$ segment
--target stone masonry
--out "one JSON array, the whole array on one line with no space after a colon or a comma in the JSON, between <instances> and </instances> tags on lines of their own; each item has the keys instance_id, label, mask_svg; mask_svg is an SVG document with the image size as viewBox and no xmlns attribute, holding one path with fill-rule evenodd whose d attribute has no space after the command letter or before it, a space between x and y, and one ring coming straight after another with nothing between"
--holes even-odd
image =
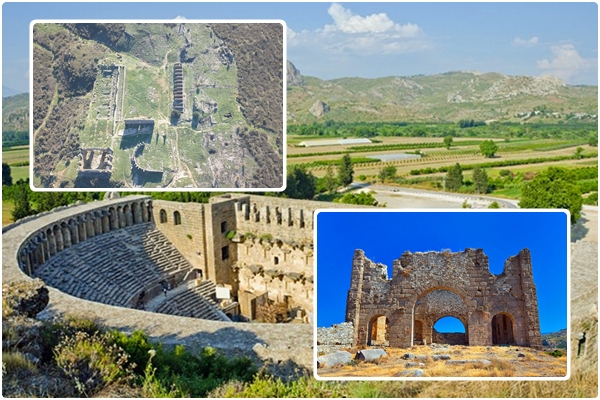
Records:
<instances>
[{"instance_id":1,"label":"stone masonry","mask_svg":"<svg viewBox=\"0 0 600 400\"><path fill-rule=\"evenodd\" d=\"M494 275L489 271L488 258L481 249L467 249L462 252L452 253L448 251L438 252L412 253L407 251L398 259L393 262L393 277L388 279L386 266L369 260L362 250L356 250L353 261L351 286L348 294L346 310L346 321L354 323L354 346L373 344L389 340L389 346L406 348L418 344L446 341L471 345L493 345L512 344L541 349L541 340L536 289L532 274L531 256L528 249L522 249L518 255L507 258L502 274ZM432 326L444 316L451 316L460 320L465 327L465 334L440 335Z\"/></svg>"}]
</instances>

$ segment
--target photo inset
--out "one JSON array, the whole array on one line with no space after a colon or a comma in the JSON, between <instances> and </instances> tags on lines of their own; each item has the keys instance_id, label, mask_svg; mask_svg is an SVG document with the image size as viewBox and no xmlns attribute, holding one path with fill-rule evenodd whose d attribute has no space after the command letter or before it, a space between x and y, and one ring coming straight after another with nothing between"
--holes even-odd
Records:
<instances>
[{"instance_id":1,"label":"photo inset","mask_svg":"<svg viewBox=\"0 0 600 400\"><path fill-rule=\"evenodd\" d=\"M410 211L320 210L316 219L316 353L315 376L320 379L536 379L568 379L568 306L569 214L562 211Z\"/></svg>"},{"instance_id":2,"label":"photo inset","mask_svg":"<svg viewBox=\"0 0 600 400\"><path fill-rule=\"evenodd\" d=\"M32 68L31 104L32 108L31 187L35 190L95 190L99 189L156 191L185 190L243 190L280 191L285 188L284 169L284 25L283 21L235 22L174 20L166 22L57 22L35 21L31 24Z\"/></svg>"}]
</instances>

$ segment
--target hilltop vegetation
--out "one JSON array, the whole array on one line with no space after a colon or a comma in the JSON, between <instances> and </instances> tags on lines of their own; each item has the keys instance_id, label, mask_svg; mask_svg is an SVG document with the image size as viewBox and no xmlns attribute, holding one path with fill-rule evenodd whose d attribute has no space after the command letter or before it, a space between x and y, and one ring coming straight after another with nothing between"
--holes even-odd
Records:
<instances>
[{"instance_id":1,"label":"hilltop vegetation","mask_svg":"<svg viewBox=\"0 0 600 400\"><path fill-rule=\"evenodd\" d=\"M290 123L310 123L322 119L348 122L391 121L403 121L456 122L462 119L492 120L529 122L536 121L553 122L577 120L597 121L597 86L568 86L556 78L548 77L507 76L498 73L451 72L442 74L426 76L422 75L407 77L387 77L374 79L356 78L346 78L326 80L305 76L301 85L288 86L288 118ZM318 101L326 103L330 110L320 117L310 114L310 108Z\"/></svg>"},{"instance_id":2,"label":"hilltop vegetation","mask_svg":"<svg viewBox=\"0 0 600 400\"><path fill-rule=\"evenodd\" d=\"M24 145L29 143L29 96L27 92L13 96L7 97L2 99L2 143L3 147L11 146Z\"/></svg>"}]
</instances>

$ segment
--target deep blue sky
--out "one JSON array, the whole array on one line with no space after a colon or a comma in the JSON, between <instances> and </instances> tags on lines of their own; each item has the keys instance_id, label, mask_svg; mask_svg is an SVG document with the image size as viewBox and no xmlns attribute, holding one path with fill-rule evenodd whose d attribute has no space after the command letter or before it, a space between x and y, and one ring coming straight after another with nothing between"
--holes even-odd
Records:
<instances>
[{"instance_id":1,"label":"deep blue sky","mask_svg":"<svg viewBox=\"0 0 600 400\"><path fill-rule=\"evenodd\" d=\"M537 289L539 313L542 333L553 332L567 327L567 281L568 217L563 212L534 212L528 211L496 212L446 212L401 212L392 210L380 212L319 212L317 216L316 265L317 289L317 327L327 326L344 321L347 292L350 286L353 253L357 249L362 249L367 257L373 261L385 264L388 268L388 278L392 277L392 262L406 251L416 252L437 251L449 249L453 252L462 251L466 248L481 248L489 258L490 271L495 274L502 273L505 260L527 247L531 253L534 279Z\"/></svg>"},{"instance_id":2,"label":"deep blue sky","mask_svg":"<svg viewBox=\"0 0 600 400\"><path fill-rule=\"evenodd\" d=\"M2 7L2 84L19 92L28 91L29 61L29 23L35 19L166 19L178 17L190 19L284 19L288 27L288 57L303 74L328 79L348 76L375 77L441 73L456 70L474 70L484 72L499 72L511 75L535 75L552 74L571 84L598 84L598 6L594 3L289 3L141 3L4 3Z\"/></svg>"}]
</instances>

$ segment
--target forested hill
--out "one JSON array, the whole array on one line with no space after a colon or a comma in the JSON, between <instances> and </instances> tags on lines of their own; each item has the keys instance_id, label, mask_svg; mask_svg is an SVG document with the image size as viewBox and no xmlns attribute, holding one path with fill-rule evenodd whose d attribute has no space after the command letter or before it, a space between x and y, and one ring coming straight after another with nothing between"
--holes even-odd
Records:
<instances>
[{"instance_id":1,"label":"forested hill","mask_svg":"<svg viewBox=\"0 0 600 400\"><path fill-rule=\"evenodd\" d=\"M597 121L598 99L598 86L570 86L553 77L506 76L500 73L449 72L437 75L402 77L394 76L374 79L358 78L346 78L327 80L296 74L294 81L288 81L287 112L288 123L293 124L330 120L347 122L366 121L404 121L455 122L463 119L558 123L573 120L590 122Z\"/></svg>"},{"instance_id":2,"label":"forested hill","mask_svg":"<svg viewBox=\"0 0 600 400\"><path fill-rule=\"evenodd\" d=\"M13 96L2 98L2 141L3 145L19 145L28 143L29 121L29 93L24 93Z\"/></svg>"}]
</instances>

